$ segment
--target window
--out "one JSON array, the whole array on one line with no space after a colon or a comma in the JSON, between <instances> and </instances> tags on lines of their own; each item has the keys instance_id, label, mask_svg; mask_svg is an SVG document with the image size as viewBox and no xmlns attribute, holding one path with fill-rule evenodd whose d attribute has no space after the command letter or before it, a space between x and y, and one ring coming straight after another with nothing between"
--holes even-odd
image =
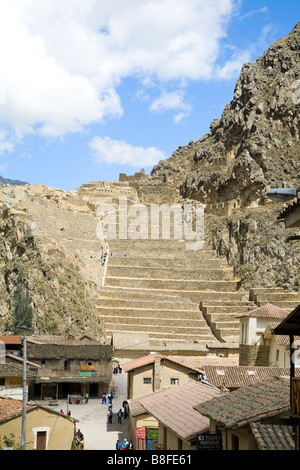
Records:
<instances>
[{"instance_id":1,"label":"window","mask_svg":"<svg viewBox=\"0 0 300 470\"><path fill-rule=\"evenodd\" d=\"M64 370L66 371L70 370L70 362L69 360L65 360L64 363Z\"/></svg>"},{"instance_id":2,"label":"window","mask_svg":"<svg viewBox=\"0 0 300 470\"><path fill-rule=\"evenodd\" d=\"M179 385L179 379L177 378L171 378L170 380L170 384L173 385Z\"/></svg>"},{"instance_id":3,"label":"window","mask_svg":"<svg viewBox=\"0 0 300 470\"><path fill-rule=\"evenodd\" d=\"M152 382L151 378L144 378L143 381L144 384L151 384Z\"/></svg>"}]
</instances>

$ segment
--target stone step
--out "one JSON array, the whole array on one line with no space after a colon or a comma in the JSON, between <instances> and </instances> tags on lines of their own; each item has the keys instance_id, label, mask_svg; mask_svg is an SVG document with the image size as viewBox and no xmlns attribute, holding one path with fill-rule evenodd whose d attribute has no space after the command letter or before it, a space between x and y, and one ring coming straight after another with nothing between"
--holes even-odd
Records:
<instances>
[{"instance_id":1,"label":"stone step","mask_svg":"<svg viewBox=\"0 0 300 470\"><path fill-rule=\"evenodd\" d=\"M152 254L151 257L137 257L109 256L108 261L108 267L115 266L141 267L172 268L190 268L193 266L200 268L209 266L211 270L221 268L228 267L227 263L225 259L217 258L210 258L206 259L199 258L193 259L195 258L182 257L166 258L156 257Z\"/></svg>"},{"instance_id":2,"label":"stone step","mask_svg":"<svg viewBox=\"0 0 300 470\"><path fill-rule=\"evenodd\" d=\"M232 312L237 315L240 313L246 312L256 308L256 306L254 307L249 305L245 306L242 303L241 305L235 304L236 305L226 306L203 306L201 307L201 311L206 315L221 314L219 315L226 314L231 314Z\"/></svg>"},{"instance_id":3,"label":"stone step","mask_svg":"<svg viewBox=\"0 0 300 470\"><path fill-rule=\"evenodd\" d=\"M116 315L100 315L101 320L103 325L107 330L112 325L122 329L124 325L129 327L130 326L135 328L142 327L146 327L150 329L156 328L165 330L165 328L175 329L184 329L181 331L187 331L190 329L193 331L201 329L204 332L208 331L207 325L204 319L198 319L189 319L188 324L186 320L182 318L166 317L160 317L162 316L156 318L144 316L138 316L132 317Z\"/></svg>"},{"instance_id":4,"label":"stone step","mask_svg":"<svg viewBox=\"0 0 300 470\"><path fill-rule=\"evenodd\" d=\"M206 323L199 311L191 310L158 309L160 310L153 309L149 309L123 308L108 308L98 307L97 310L98 315L102 318L115 317L121 317L127 319L131 319L131 317L135 321L140 318L144 317L151 320L158 319L179 319L185 321L189 318L189 324L191 320L197 321L201 321Z\"/></svg>"},{"instance_id":5,"label":"stone step","mask_svg":"<svg viewBox=\"0 0 300 470\"><path fill-rule=\"evenodd\" d=\"M184 332L174 333L167 331L164 332L160 331L155 331L146 329L146 331L144 329L140 330L136 329L135 332L137 334L144 334L145 332L149 335L150 342L154 340L158 340L160 339L166 341L183 341L189 343L199 343L205 345L209 342L214 341L215 343L216 339L212 334L200 334L199 332L193 333ZM107 333L108 335L112 335L116 333L124 332L124 329L120 330L111 328ZM132 331L131 326L127 331Z\"/></svg>"},{"instance_id":6,"label":"stone step","mask_svg":"<svg viewBox=\"0 0 300 470\"><path fill-rule=\"evenodd\" d=\"M110 334L112 331L125 332L135 332L137 331L150 334L171 334L169 333L176 334L184 339L186 335L191 335L195 337L200 336L205 336L209 337L211 336L210 332L207 328L199 326L195 326L191 327L187 326L165 325L161 326L156 324L139 324L123 323L117 326L115 322L110 323L106 322L104 325L106 333Z\"/></svg>"},{"instance_id":7,"label":"stone step","mask_svg":"<svg viewBox=\"0 0 300 470\"><path fill-rule=\"evenodd\" d=\"M132 240L129 239L125 240L108 240L109 249L109 253L115 253L119 256L123 256L127 253L127 257L131 256L143 258L144 257L154 256L167 257L186 257L187 259L198 258L206 258L217 257L215 250L208 249L186 250L186 241L170 240L164 240L160 241L156 240Z\"/></svg>"},{"instance_id":8,"label":"stone step","mask_svg":"<svg viewBox=\"0 0 300 470\"><path fill-rule=\"evenodd\" d=\"M221 333L222 336L225 330L226 331L227 331L231 329L234 329L239 332L240 330L240 324L239 320L233 321L227 320L227 322L224 318L224 321L220 321L214 322L213 326L213 330L222 332Z\"/></svg>"},{"instance_id":9,"label":"stone step","mask_svg":"<svg viewBox=\"0 0 300 470\"><path fill-rule=\"evenodd\" d=\"M224 313L220 312L218 313L216 313L204 314L204 316L207 321L210 325L218 321L231 321L237 318L241 313L241 312ZM238 320L237 320L238 322L240 321Z\"/></svg>"},{"instance_id":10,"label":"stone step","mask_svg":"<svg viewBox=\"0 0 300 470\"><path fill-rule=\"evenodd\" d=\"M297 301L276 301L275 300L274 305L285 310L289 313L291 313L295 308L299 306L300 302L300 301L297 300Z\"/></svg>"},{"instance_id":11,"label":"stone step","mask_svg":"<svg viewBox=\"0 0 300 470\"><path fill-rule=\"evenodd\" d=\"M201 281L178 279L146 279L123 277L114 277L106 276L106 280L105 285L115 287L130 287L135 286L135 288L145 288L172 290L194 290L198 291L213 290L219 292L235 292L238 286L238 281Z\"/></svg>"},{"instance_id":12,"label":"stone step","mask_svg":"<svg viewBox=\"0 0 300 470\"><path fill-rule=\"evenodd\" d=\"M177 300L167 300L163 301L157 300L142 300L111 298L110 299L104 298L100 298L95 300L95 308L106 307L121 307L125 309L139 309L139 308L143 309L166 310L170 309L177 310L186 310L195 312L199 312L199 308L198 304L187 301L186 302Z\"/></svg>"},{"instance_id":13,"label":"stone step","mask_svg":"<svg viewBox=\"0 0 300 470\"><path fill-rule=\"evenodd\" d=\"M232 280L234 277L233 268L221 269L194 269L182 268L178 269L174 268L154 267L145 267L117 266L111 266L109 265L107 269L107 278L116 276L117 277L132 277L160 279L166 279L170 280L175 279L193 280L197 279L202 280Z\"/></svg>"},{"instance_id":14,"label":"stone step","mask_svg":"<svg viewBox=\"0 0 300 470\"><path fill-rule=\"evenodd\" d=\"M237 327L229 327L225 328L217 329L215 331L215 335L221 340L228 342L230 337L230 340L234 342L239 343L240 339L240 335L239 328Z\"/></svg>"},{"instance_id":15,"label":"stone step","mask_svg":"<svg viewBox=\"0 0 300 470\"><path fill-rule=\"evenodd\" d=\"M222 306L226 307L247 306L251 308L255 308L258 306L252 301L242 299L241 301L239 297L237 297L237 300L231 299L233 300L213 299L209 299L209 301L201 301L200 304L200 309L207 307L222 307Z\"/></svg>"},{"instance_id":16,"label":"stone step","mask_svg":"<svg viewBox=\"0 0 300 470\"><path fill-rule=\"evenodd\" d=\"M186 299L199 304L202 302L210 302L211 299L223 301L242 301L245 295L245 291L233 291L235 292L206 290L207 291L193 290L176 290L156 289L132 287L126 287L104 286L100 292L100 296L104 295L110 297L116 296L120 299L124 298L131 299L156 299L164 301L166 299L179 299L183 300Z\"/></svg>"},{"instance_id":17,"label":"stone step","mask_svg":"<svg viewBox=\"0 0 300 470\"><path fill-rule=\"evenodd\" d=\"M299 302L300 304L300 293L296 292L285 292L283 293L277 293L259 294L256 301L257 305L260 306L269 303L275 304L275 302L281 301L288 302L292 301L295 302Z\"/></svg>"},{"instance_id":18,"label":"stone step","mask_svg":"<svg viewBox=\"0 0 300 470\"><path fill-rule=\"evenodd\" d=\"M249 294L249 299L255 301L256 301L257 296L258 296L262 294L281 293L285 292L284 291L282 288L278 287L266 287L268 288L263 287L261 288L257 287L255 288L251 288Z\"/></svg>"}]
</instances>

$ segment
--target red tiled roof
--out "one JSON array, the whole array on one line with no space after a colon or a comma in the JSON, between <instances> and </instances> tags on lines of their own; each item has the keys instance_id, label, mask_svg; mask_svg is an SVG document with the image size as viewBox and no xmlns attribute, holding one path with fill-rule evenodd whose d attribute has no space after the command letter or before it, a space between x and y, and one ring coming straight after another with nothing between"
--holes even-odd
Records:
<instances>
[{"instance_id":1,"label":"red tiled roof","mask_svg":"<svg viewBox=\"0 0 300 470\"><path fill-rule=\"evenodd\" d=\"M156 357L163 357L162 355L155 353L153 354L149 354L145 356L135 359L124 364L122 366L123 371L128 372L135 369L149 364L154 363Z\"/></svg>"},{"instance_id":2,"label":"red tiled roof","mask_svg":"<svg viewBox=\"0 0 300 470\"><path fill-rule=\"evenodd\" d=\"M22 341L22 336L12 335L6 335L4 336L0 336L0 341L1 341L6 344L12 344L21 345Z\"/></svg>"},{"instance_id":3,"label":"red tiled roof","mask_svg":"<svg viewBox=\"0 0 300 470\"><path fill-rule=\"evenodd\" d=\"M0 395L0 422L6 421L6 420L14 418L22 414L22 401L6 397L1 397ZM36 408L36 405L31 404L27 403L26 407L27 411Z\"/></svg>"},{"instance_id":4,"label":"red tiled roof","mask_svg":"<svg viewBox=\"0 0 300 470\"><path fill-rule=\"evenodd\" d=\"M200 413L216 421L226 428L231 429L237 428L243 426L248 423L258 421L262 418L272 416L289 410L290 402L290 381L289 377L274 377L239 389L215 398L212 400L200 404L195 407Z\"/></svg>"},{"instance_id":5,"label":"red tiled roof","mask_svg":"<svg viewBox=\"0 0 300 470\"><path fill-rule=\"evenodd\" d=\"M224 386L229 389L232 388L238 388L250 385L258 382L267 379L277 376L290 376L290 368L256 366L231 366L227 367L215 366L204 366L203 368L208 382L216 387ZM296 368L295 373L296 376L300 375L300 370Z\"/></svg>"},{"instance_id":6,"label":"red tiled roof","mask_svg":"<svg viewBox=\"0 0 300 470\"><path fill-rule=\"evenodd\" d=\"M251 423L250 426L251 429L259 450L295 450L295 441L293 435L293 430L292 426L279 425L263 424L259 423Z\"/></svg>"},{"instance_id":7,"label":"red tiled roof","mask_svg":"<svg viewBox=\"0 0 300 470\"><path fill-rule=\"evenodd\" d=\"M268 303L260 307L254 309L243 314L238 315L237 318L246 317L255 317L274 318L278 318L283 319L287 317L289 313L289 312L286 311L270 303Z\"/></svg>"},{"instance_id":8,"label":"red tiled roof","mask_svg":"<svg viewBox=\"0 0 300 470\"><path fill-rule=\"evenodd\" d=\"M237 366L239 361L238 356L230 357L227 358L216 356L165 356L157 353L153 353L128 362L122 365L124 371L127 372L131 371L135 369L149 364L154 363L156 357L160 357L163 361L165 359L171 361L189 369L199 373L199 372L203 373L203 369L205 365Z\"/></svg>"},{"instance_id":9,"label":"red tiled roof","mask_svg":"<svg viewBox=\"0 0 300 470\"><path fill-rule=\"evenodd\" d=\"M182 386L174 386L154 393L147 397L143 397L139 400L141 405L155 418L185 441L189 442L196 438L197 434L205 432L209 429L209 420L193 409L196 404L210 400L215 397L220 396L221 392L215 388L196 382L190 382Z\"/></svg>"}]
</instances>

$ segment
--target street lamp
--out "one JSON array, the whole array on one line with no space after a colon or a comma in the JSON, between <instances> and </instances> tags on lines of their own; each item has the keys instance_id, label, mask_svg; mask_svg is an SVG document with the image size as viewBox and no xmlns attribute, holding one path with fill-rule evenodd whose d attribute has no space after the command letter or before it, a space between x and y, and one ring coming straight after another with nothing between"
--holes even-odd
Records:
<instances>
[{"instance_id":1,"label":"street lamp","mask_svg":"<svg viewBox=\"0 0 300 470\"><path fill-rule=\"evenodd\" d=\"M275 188L270 190L267 194L268 197L272 200L276 202L287 202L292 200L296 198L298 194L298 189L296 188Z\"/></svg>"}]
</instances>

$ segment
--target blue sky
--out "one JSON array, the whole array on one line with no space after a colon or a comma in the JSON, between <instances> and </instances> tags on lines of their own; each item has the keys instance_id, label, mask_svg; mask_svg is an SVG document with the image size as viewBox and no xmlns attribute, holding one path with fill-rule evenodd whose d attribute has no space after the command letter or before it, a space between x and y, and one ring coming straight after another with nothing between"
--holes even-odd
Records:
<instances>
[{"instance_id":1,"label":"blue sky","mask_svg":"<svg viewBox=\"0 0 300 470\"><path fill-rule=\"evenodd\" d=\"M299 0L215 0L176 0L77 0L12 0L0 3L0 56L1 60L0 83L0 175L8 178L25 180L32 184L41 184L66 190L72 190L89 181L102 180L118 180L119 173L132 174L144 167L148 174L156 162L170 156L179 147L206 134L213 119L220 117L225 105L232 99L233 91L243 63L253 61L279 38L288 34L299 20L300 7Z\"/></svg>"}]
</instances>

